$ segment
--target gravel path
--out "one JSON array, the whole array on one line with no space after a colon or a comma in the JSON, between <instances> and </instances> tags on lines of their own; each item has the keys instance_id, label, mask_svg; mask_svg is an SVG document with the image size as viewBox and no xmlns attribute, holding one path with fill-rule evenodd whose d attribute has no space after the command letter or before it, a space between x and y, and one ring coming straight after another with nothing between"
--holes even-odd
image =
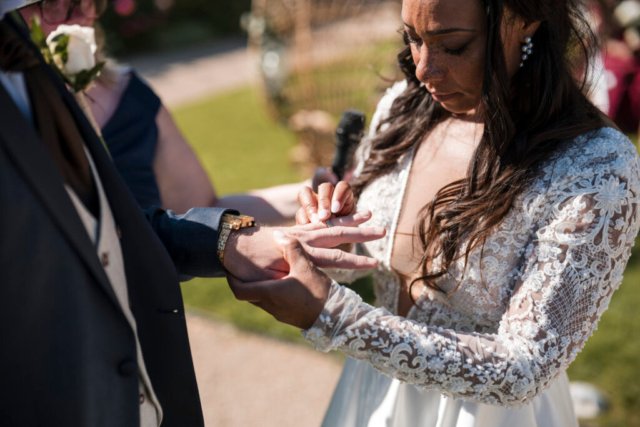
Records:
<instances>
[{"instance_id":1,"label":"gravel path","mask_svg":"<svg viewBox=\"0 0 640 427\"><path fill-rule=\"evenodd\" d=\"M308 427L319 426L340 372L342 364L337 357L319 353L306 346L289 344L253 334L244 333L225 323L221 323L189 312L186 319L204 414L206 427ZM198 47L174 53L123 60L138 70L154 88L170 109L208 97L218 92L257 82L257 59L245 49L243 40L229 40L220 44Z\"/></svg>"},{"instance_id":2,"label":"gravel path","mask_svg":"<svg viewBox=\"0 0 640 427\"><path fill-rule=\"evenodd\" d=\"M308 427L319 426L340 372L341 365L336 357L316 352L309 348L299 345L288 344L261 336L241 332L228 324L216 322L190 313L188 317L188 328L205 419L205 426L210 427L258 426L263 427Z\"/></svg>"}]
</instances>

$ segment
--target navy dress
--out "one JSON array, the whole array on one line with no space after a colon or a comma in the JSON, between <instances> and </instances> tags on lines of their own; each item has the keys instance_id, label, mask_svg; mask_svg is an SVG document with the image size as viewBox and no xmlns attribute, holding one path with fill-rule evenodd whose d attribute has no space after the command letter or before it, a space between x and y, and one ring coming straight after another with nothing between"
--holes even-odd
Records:
<instances>
[{"instance_id":1,"label":"navy dress","mask_svg":"<svg viewBox=\"0 0 640 427\"><path fill-rule=\"evenodd\" d=\"M155 155L159 132L156 122L156 118L162 103L159 98L153 91L135 72L131 72L130 80L113 115L102 129L103 137L112 157L114 164L134 196L139 205L144 209L152 206L161 206L160 194L153 168L153 163Z\"/></svg>"}]
</instances>

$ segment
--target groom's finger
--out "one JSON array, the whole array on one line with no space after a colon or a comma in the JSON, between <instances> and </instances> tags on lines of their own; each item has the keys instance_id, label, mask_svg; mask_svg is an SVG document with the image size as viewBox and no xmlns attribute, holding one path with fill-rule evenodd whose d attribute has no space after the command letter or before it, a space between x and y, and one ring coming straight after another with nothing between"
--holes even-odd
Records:
<instances>
[{"instance_id":1,"label":"groom's finger","mask_svg":"<svg viewBox=\"0 0 640 427\"><path fill-rule=\"evenodd\" d=\"M337 249L316 248L305 245L305 249L311 262L318 267L323 268L339 268L360 270L367 269L371 269L377 267L378 261L372 258L360 255L350 253Z\"/></svg>"},{"instance_id":2,"label":"groom's finger","mask_svg":"<svg viewBox=\"0 0 640 427\"><path fill-rule=\"evenodd\" d=\"M366 222L371 219L372 215L370 211L360 211L362 212L357 212L351 215L334 217L330 221L331 225L333 226L356 227Z\"/></svg>"},{"instance_id":3,"label":"groom's finger","mask_svg":"<svg viewBox=\"0 0 640 427\"><path fill-rule=\"evenodd\" d=\"M306 236L301 236L300 240L309 245L314 247L327 248L332 248L343 244L354 243L361 243L379 239L386 234L386 230L381 227L355 227L333 226L331 227L313 231ZM332 224L336 219L331 220Z\"/></svg>"},{"instance_id":4,"label":"groom's finger","mask_svg":"<svg viewBox=\"0 0 640 427\"><path fill-rule=\"evenodd\" d=\"M286 237L279 239L278 242L282 248L284 258L290 268L290 272L289 275L313 269L314 267L310 260L308 255L303 246L298 240L287 235Z\"/></svg>"}]
</instances>

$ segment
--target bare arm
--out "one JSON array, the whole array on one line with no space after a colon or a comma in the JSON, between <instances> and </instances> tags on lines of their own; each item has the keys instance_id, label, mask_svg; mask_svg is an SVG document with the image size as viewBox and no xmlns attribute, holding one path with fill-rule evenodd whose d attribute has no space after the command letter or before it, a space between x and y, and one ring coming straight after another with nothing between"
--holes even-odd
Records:
<instances>
[{"instance_id":1,"label":"bare arm","mask_svg":"<svg viewBox=\"0 0 640 427\"><path fill-rule=\"evenodd\" d=\"M251 190L247 193L229 195L219 199L211 182L195 153L184 138L167 109L163 106L156 117L159 130L158 144L154 162L154 170L161 196L163 207L179 213L185 212L192 207L227 207L255 217L262 223L273 225L292 222L298 207L297 194L308 182L285 184L263 189Z\"/></svg>"},{"instance_id":2,"label":"bare arm","mask_svg":"<svg viewBox=\"0 0 640 427\"><path fill-rule=\"evenodd\" d=\"M243 213L253 216L261 223L271 225L282 225L294 222L293 221L298 208L297 193L310 182L306 181L296 183L279 185L262 189L251 190L244 194L235 194L222 197L217 201L216 206L221 207L232 207Z\"/></svg>"},{"instance_id":3,"label":"bare arm","mask_svg":"<svg viewBox=\"0 0 640 427\"><path fill-rule=\"evenodd\" d=\"M190 207L198 207L217 206L217 197L211 181L194 152L185 139L165 106L161 108L156 119L159 131L158 142L153 166L161 196L163 207L170 209L178 213L186 212Z\"/></svg>"}]
</instances>

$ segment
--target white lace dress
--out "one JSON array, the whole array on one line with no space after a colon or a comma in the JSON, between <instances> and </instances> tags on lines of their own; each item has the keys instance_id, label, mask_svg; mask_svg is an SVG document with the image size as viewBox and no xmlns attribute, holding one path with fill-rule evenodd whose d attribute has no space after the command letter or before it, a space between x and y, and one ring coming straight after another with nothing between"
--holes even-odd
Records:
<instances>
[{"instance_id":1,"label":"white lace dress","mask_svg":"<svg viewBox=\"0 0 640 427\"><path fill-rule=\"evenodd\" d=\"M377 308L362 302L359 296L346 287L333 283L324 311L304 336L320 351L338 350L349 356L323 424L328 427L350 426L436 427L576 427L565 371L593 332L621 280L640 224L640 166L637 151L626 137L614 129L605 128L573 140L543 166L537 178L516 201L508 216L485 243L483 255L473 250L465 272L460 262L438 283L444 294L425 289L406 317L397 316L399 279L390 268L391 250L413 153L403 156L394 171L370 184L360 197L359 208L369 208L374 214L372 222L389 230L386 238L365 244L360 249L381 261L374 275ZM405 87L401 83L390 90L381 102L371 128L387 112L393 98ZM355 279L344 275L338 281Z\"/></svg>"}]
</instances>

